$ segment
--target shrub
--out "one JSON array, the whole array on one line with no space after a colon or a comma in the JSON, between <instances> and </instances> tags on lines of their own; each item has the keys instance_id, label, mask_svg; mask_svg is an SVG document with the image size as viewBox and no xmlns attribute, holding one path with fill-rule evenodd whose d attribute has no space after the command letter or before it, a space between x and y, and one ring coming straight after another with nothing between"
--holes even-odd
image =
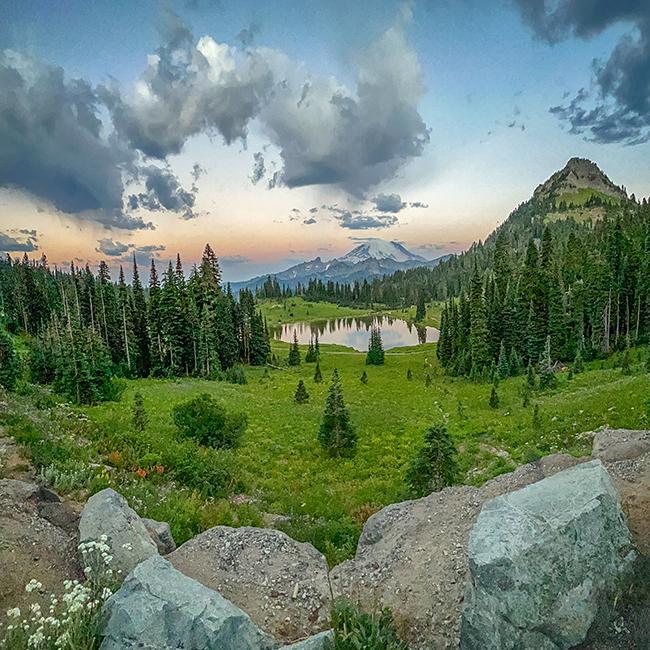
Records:
<instances>
[{"instance_id":1,"label":"shrub","mask_svg":"<svg viewBox=\"0 0 650 650\"><path fill-rule=\"evenodd\" d=\"M172 414L174 423L183 435L197 440L200 444L217 448L233 448L237 445L242 434L247 426L247 419L245 415L240 413L228 413L224 407L209 394L203 394L173 407Z\"/></svg>"},{"instance_id":2,"label":"shrub","mask_svg":"<svg viewBox=\"0 0 650 650\"><path fill-rule=\"evenodd\" d=\"M496 409L499 407L500 401L498 394L495 387L493 386L491 390L491 392L489 400L489 406L494 409Z\"/></svg>"},{"instance_id":3,"label":"shrub","mask_svg":"<svg viewBox=\"0 0 650 650\"><path fill-rule=\"evenodd\" d=\"M326 642L325 649L330 650L357 650L361 649L384 650L408 650L408 646L398 638L394 625L391 611L387 608L372 614L362 612L344 600L339 600L334 605L332 612L332 622L334 630L334 640Z\"/></svg>"},{"instance_id":4,"label":"shrub","mask_svg":"<svg viewBox=\"0 0 650 650\"><path fill-rule=\"evenodd\" d=\"M148 422L148 418L144 406L143 398L141 393L137 392L134 396L134 399L132 415L132 423L135 431L142 432L146 429Z\"/></svg>"},{"instance_id":5,"label":"shrub","mask_svg":"<svg viewBox=\"0 0 650 650\"><path fill-rule=\"evenodd\" d=\"M407 469L406 480L410 493L414 496L420 497L441 489L454 483L458 471L456 459L457 452L454 444L444 424L438 424L430 427L426 432L424 438L424 444Z\"/></svg>"},{"instance_id":6,"label":"shrub","mask_svg":"<svg viewBox=\"0 0 650 650\"><path fill-rule=\"evenodd\" d=\"M14 347L12 340L0 324L0 385L8 390L14 389L21 373L21 368L20 359Z\"/></svg>"},{"instance_id":7,"label":"shrub","mask_svg":"<svg viewBox=\"0 0 650 650\"><path fill-rule=\"evenodd\" d=\"M322 375L319 362L317 360L317 362L314 375L314 382L317 383L321 383L322 381Z\"/></svg>"},{"instance_id":8,"label":"shrub","mask_svg":"<svg viewBox=\"0 0 650 650\"><path fill-rule=\"evenodd\" d=\"M226 380L230 383L239 385L243 385L247 384L247 380L243 366L239 365L235 365L230 368L225 372L224 376Z\"/></svg>"}]
</instances>

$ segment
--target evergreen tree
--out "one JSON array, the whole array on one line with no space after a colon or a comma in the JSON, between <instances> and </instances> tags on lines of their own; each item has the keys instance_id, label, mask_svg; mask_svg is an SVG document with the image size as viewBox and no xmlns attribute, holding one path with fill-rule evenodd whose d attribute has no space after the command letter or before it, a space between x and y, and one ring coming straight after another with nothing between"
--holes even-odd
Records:
<instances>
[{"instance_id":1,"label":"evergreen tree","mask_svg":"<svg viewBox=\"0 0 650 650\"><path fill-rule=\"evenodd\" d=\"M160 284L154 259L151 260L149 287L149 301L147 310L148 320L148 330L153 349L152 359L156 360L152 364L154 373L158 375L162 374L165 363L165 358L163 344L164 331L162 313Z\"/></svg>"},{"instance_id":2,"label":"evergreen tree","mask_svg":"<svg viewBox=\"0 0 650 650\"><path fill-rule=\"evenodd\" d=\"M432 379L430 374L428 373L427 372L425 379L425 387L428 388L432 385Z\"/></svg>"},{"instance_id":3,"label":"evergreen tree","mask_svg":"<svg viewBox=\"0 0 650 650\"><path fill-rule=\"evenodd\" d=\"M14 390L21 371L20 360L10 337L0 323L0 386L8 390Z\"/></svg>"},{"instance_id":4,"label":"evergreen tree","mask_svg":"<svg viewBox=\"0 0 650 650\"><path fill-rule=\"evenodd\" d=\"M549 388L555 388L557 385L557 380L551 359L551 354L550 335L546 341L544 352L540 359L539 368L539 383L542 390Z\"/></svg>"},{"instance_id":5,"label":"evergreen tree","mask_svg":"<svg viewBox=\"0 0 650 650\"><path fill-rule=\"evenodd\" d=\"M338 372L335 370L332 377L322 421L318 434L319 441L324 450L332 457L353 455L356 451L357 435L351 423L344 401Z\"/></svg>"},{"instance_id":6,"label":"evergreen tree","mask_svg":"<svg viewBox=\"0 0 650 650\"><path fill-rule=\"evenodd\" d=\"M505 347L503 340L502 339L500 346L499 356L498 363L498 375L500 379L505 379L511 375L511 369L508 360Z\"/></svg>"},{"instance_id":7,"label":"evergreen tree","mask_svg":"<svg viewBox=\"0 0 650 650\"><path fill-rule=\"evenodd\" d=\"M413 374L410 368L408 368L406 374L406 379L410 381L411 380L413 379Z\"/></svg>"},{"instance_id":8,"label":"evergreen tree","mask_svg":"<svg viewBox=\"0 0 650 650\"><path fill-rule=\"evenodd\" d=\"M576 353L573 364L571 369L575 375L584 371L584 363L582 357L582 345L583 344L579 343L576 350Z\"/></svg>"},{"instance_id":9,"label":"evergreen tree","mask_svg":"<svg viewBox=\"0 0 650 650\"><path fill-rule=\"evenodd\" d=\"M432 425L424 434L424 444L410 464L406 473L406 483L412 496L418 498L439 490L454 483L458 472L456 458L457 452L454 444L444 424Z\"/></svg>"},{"instance_id":10,"label":"evergreen tree","mask_svg":"<svg viewBox=\"0 0 650 650\"><path fill-rule=\"evenodd\" d=\"M296 403L301 404L308 402L309 398L309 395L307 391L303 380L301 379L298 383L296 391L295 390L294 400Z\"/></svg>"},{"instance_id":11,"label":"evergreen tree","mask_svg":"<svg viewBox=\"0 0 650 650\"><path fill-rule=\"evenodd\" d=\"M366 365L384 365L384 352L380 329L374 325L371 329L368 352L366 358Z\"/></svg>"},{"instance_id":12,"label":"evergreen tree","mask_svg":"<svg viewBox=\"0 0 650 650\"><path fill-rule=\"evenodd\" d=\"M624 350L623 358L621 364L621 371L623 375L628 375L632 374L631 361L630 351L629 346Z\"/></svg>"},{"instance_id":13,"label":"evergreen tree","mask_svg":"<svg viewBox=\"0 0 650 650\"><path fill-rule=\"evenodd\" d=\"M483 368L491 362L489 334L486 317L486 309L483 288L483 284L476 268L471 280L470 295L470 334L469 332L471 361L477 372L482 372Z\"/></svg>"},{"instance_id":14,"label":"evergreen tree","mask_svg":"<svg viewBox=\"0 0 650 650\"><path fill-rule=\"evenodd\" d=\"M314 344L313 338L311 338L309 343L307 352L305 356L305 362L310 363L317 361L317 356Z\"/></svg>"},{"instance_id":15,"label":"evergreen tree","mask_svg":"<svg viewBox=\"0 0 650 650\"><path fill-rule=\"evenodd\" d=\"M366 371L364 370L360 378L361 383L365 384L364 385L368 383L368 377Z\"/></svg>"},{"instance_id":16,"label":"evergreen tree","mask_svg":"<svg viewBox=\"0 0 650 650\"><path fill-rule=\"evenodd\" d=\"M494 409L498 408L500 403L500 400L495 386L492 386L491 392L489 400L489 406Z\"/></svg>"},{"instance_id":17,"label":"evergreen tree","mask_svg":"<svg viewBox=\"0 0 650 650\"><path fill-rule=\"evenodd\" d=\"M148 417L145 410L143 397L141 393L136 392L134 396L134 400L132 414L132 422L134 430L138 432L144 432L148 424Z\"/></svg>"},{"instance_id":18,"label":"evergreen tree","mask_svg":"<svg viewBox=\"0 0 650 650\"><path fill-rule=\"evenodd\" d=\"M418 322L423 321L426 317L426 307L423 293L420 291L418 295L416 307L415 321Z\"/></svg>"},{"instance_id":19,"label":"evergreen tree","mask_svg":"<svg viewBox=\"0 0 650 650\"><path fill-rule=\"evenodd\" d=\"M531 390L535 390L537 387L537 375L534 367L530 361L528 364L526 382L527 380L527 384Z\"/></svg>"},{"instance_id":20,"label":"evergreen tree","mask_svg":"<svg viewBox=\"0 0 650 650\"><path fill-rule=\"evenodd\" d=\"M149 376L151 368L151 360L149 332L147 318L147 308L144 291L139 276L137 264L134 253L133 260L133 269L132 292L133 296L132 311L132 322L135 341L136 363L137 376L144 377Z\"/></svg>"},{"instance_id":21,"label":"evergreen tree","mask_svg":"<svg viewBox=\"0 0 650 650\"><path fill-rule=\"evenodd\" d=\"M317 361L314 376L314 382L317 383L321 383L322 381L322 375L320 367L319 361Z\"/></svg>"},{"instance_id":22,"label":"evergreen tree","mask_svg":"<svg viewBox=\"0 0 650 650\"><path fill-rule=\"evenodd\" d=\"M293 337L293 341L290 347L288 357L288 366L296 366L300 365L301 360L300 353L298 345L298 339L296 330L294 330Z\"/></svg>"}]
</instances>

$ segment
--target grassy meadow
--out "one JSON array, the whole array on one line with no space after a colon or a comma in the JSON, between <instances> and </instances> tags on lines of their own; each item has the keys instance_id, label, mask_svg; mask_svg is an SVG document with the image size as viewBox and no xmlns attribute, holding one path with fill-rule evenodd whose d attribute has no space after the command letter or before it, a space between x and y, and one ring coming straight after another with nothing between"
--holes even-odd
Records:
<instances>
[{"instance_id":1,"label":"grassy meadow","mask_svg":"<svg viewBox=\"0 0 650 650\"><path fill-rule=\"evenodd\" d=\"M212 525L275 525L301 541L312 541L334 564L353 554L361 527L368 516L386 504L406 498L404 471L421 443L424 431L432 423L444 418L459 450L460 482L476 484L546 454L562 450L580 456L590 451L591 437L583 434L602 426L637 428L646 426L650 378L644 369L645 350L633 350L632 375L623 375L618 357L587 364L586 371L571 378L567 372L559 373L558 389L532 395L529 406L523 406L521 392L525 377L499 382L499 408L489 407L490 385L444 376L436 360L435 343L387 351L384 366L365 366L365 355L340 346L322 345L320 364L324 380L320 385L313 381L315 364L302 363L299 367L246 368L246 385L192 379L150 379L126 381L122 400L82 408L45 404L42 411L28 410L26 398L16 397L12 416L0 414L0 422L24 444L46 455L37 462L51 473L50 482L62 490L91 492L111 484L123 492L142 515L169 520L179 542ZM240 446L232 452L204 450L181 438L172 422L171 409L175 404L202 393L212 394L231 410L246 413L249 423ZM316 438L331 374L335 367L341 376L344 395L359 437L357 455L351 459L330 459L321 452ZM141 392L149 422L144 434L133 431L131 411L135 392ZM301 304L298 319L334 311L334 306ZM229 470L228 489L199 492L198 487L221 480L219 466ZM292 399L299 379L304 379L310 398L308 404L298 405ZM280 366L287 355L288 344L273 341L273 352ZM49 429L46 452L39 448L44 436L38 427ZM170 473L177 465L184 469L170 481ZM368 375L368 384L359 382L364 369Z\"/></svg>"}]
</instances>

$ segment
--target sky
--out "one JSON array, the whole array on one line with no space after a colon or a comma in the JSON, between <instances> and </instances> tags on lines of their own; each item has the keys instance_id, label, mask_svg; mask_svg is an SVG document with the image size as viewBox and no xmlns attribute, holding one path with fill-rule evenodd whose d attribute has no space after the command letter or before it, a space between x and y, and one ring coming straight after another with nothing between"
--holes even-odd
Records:
<instances>
[{"instance_id":1,"label":"sky","mask_svg":"<svg viewBox=\"0 0 650 650\"><path fill-rule=\"evenodd\" d=\"M162 264L179 253L187 266L199 259L206 241L218 252L226 280L241 280L319 256L324 259L340 256L366 237L401 242L427 259L462 250L487 235L542 182L575 155L595 160L611 179L639 197L650 195L650 2L646 0L423 0L405 1L161 0L0 0L0 252L39 257L44 252L51 264L130 265L133 256L144 265L153 257Z\"/></svg>"}]
</instances>

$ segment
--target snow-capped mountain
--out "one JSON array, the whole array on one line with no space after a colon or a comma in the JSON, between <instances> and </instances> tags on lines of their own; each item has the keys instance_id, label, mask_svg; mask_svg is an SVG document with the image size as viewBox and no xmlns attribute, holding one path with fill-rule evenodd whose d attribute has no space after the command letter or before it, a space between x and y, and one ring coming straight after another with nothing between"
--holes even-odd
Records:
<instances>
[{"instance_id":1,"label":"snow-capped mountain","mask_svg":"<svg viewBox=\"0 0 650 650\"><path fill-rule=\"evenodd\" d=\"M434 266L447 257L445 256L430 260L411 252L399 242L382 240L373 238L362 242L344 256L325 261L320 257L298 264L278 273L272 274L280 284L294 288L298 284L307 284L310 279L319 279L325 282L329 281L346 283L383 276L398 271L423 266ZM244 288L254 289L263 284L269 275L254 277L247 281L232 283L232 290L237 291Z\"/></svg>"},{"instance_id":2,"label":"snow-capped mountain","mask_svg":"<svg viewBox=\"0 0 650 650\"><path fill-rule=\"evenodd\" d=\"M398 242L394 241L389 242L376 238L372 238L364 241L338 260L355 264L359 262L363 262L369 259L386 260L391 260L397 262L427 262L426 259L409 251L405 246Z\"/></svg>"}]
</instances>

